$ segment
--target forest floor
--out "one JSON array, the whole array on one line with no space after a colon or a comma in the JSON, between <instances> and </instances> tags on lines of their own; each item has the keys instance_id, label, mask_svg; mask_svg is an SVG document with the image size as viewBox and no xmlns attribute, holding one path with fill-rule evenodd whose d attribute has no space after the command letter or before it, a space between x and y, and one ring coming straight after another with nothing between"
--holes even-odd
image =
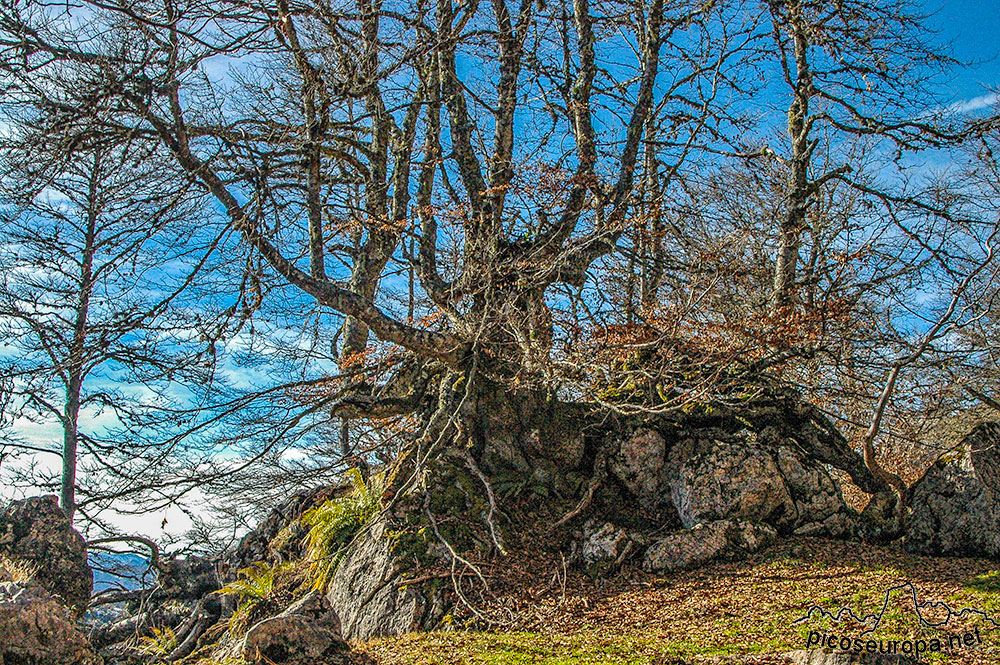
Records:
<instances>
[{"instance_id":1,"label":"forest floor","mask_svg":"<svg viewBox=\"0 0 1000 665\"><path fill-rule=\"evenodd\" d=\"M947 651L924 655L924 662L946 665L995 665L1000 662L1000 574L997 562L979 559L910 556L898 548L814 538L790 538L741 562L720 563L667 576L652 576L627 567L610 582L566 569L558 558L539 556L509 559L481 568L491 590L489 601L475 601L471 582L465 592L486 630L459 628L462 618L453 618L454 629L373 640L356 646L386 665L473 664L477 665L578 664L680 665L712 663L768 665L787 662L780 654L806 648L810 633L856 637L866 628L845 616L838 624L815 613L798 623L816 605L833 614L845 606L861 617L882 614L882 622L864 639L925 641L979 631L980 644ZM924 621L914 612L914 589ZM892 590L908 582L912 587Z\"/></svg>"}]
</instances>

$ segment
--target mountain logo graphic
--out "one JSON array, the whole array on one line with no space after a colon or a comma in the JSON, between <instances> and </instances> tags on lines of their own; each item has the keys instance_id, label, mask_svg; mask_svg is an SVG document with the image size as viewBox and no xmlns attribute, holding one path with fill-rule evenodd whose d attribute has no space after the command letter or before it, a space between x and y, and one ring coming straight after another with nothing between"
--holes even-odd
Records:
<instances>
[{"instance_id":1,"label":"mountain logo graphic","mask_svg":"<svg viewBox=\"0 0 1000 665\"><path fill-rule=\"evenodd\" d=\"M954 609L945 602L930 600L919 601L917 590L911 581L887 588L879 610L875 613L859 615L846 605L835 612L830 612L818 605L811 606L806 614L792 622L792 625L798 625L815 618L825 618L837 623L844 621L854 622L861 628L860 637L864 638L873 634L881 625L893 594L897 592L905 593L912 602L914 612L921 624L926 627L938 629L947 627L952 620L970 617L980 617L995 628L1000 628L1000 619L992 617L984 611L972 608ZM943 611L944 617L937 620L928 619L927 613L937 614Z\"/></svg>"}]
</instances>

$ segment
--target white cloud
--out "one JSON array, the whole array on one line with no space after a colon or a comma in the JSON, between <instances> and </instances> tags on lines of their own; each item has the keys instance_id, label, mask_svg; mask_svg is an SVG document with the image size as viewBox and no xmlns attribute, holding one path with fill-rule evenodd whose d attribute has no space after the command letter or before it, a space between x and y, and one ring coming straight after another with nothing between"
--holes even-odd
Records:
<instances>
[{"instance_id":1,"label":"white cloud","mask_svg":"<svg viewBox=\"0 0 1000 665\"><path fill-rule=\"evenodd\" d=\"M946 111L951 114L962 115L985 109L993 106L1000 102L1000 93L991 93L956 102L947 107Z\"/></svg>"}]
</instances>

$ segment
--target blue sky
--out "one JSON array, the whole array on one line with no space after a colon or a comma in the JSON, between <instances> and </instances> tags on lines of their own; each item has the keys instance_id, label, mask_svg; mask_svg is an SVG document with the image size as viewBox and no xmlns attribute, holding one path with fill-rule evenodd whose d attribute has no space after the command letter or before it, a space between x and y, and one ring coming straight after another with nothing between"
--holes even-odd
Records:
<instances>
[{"instance_id":1,"label":"blue sky","mask_svg":"<svg viewBox=\"0 0 1000 665\"><path fill-rule=\"evenodd\" d=\"M939 27L941 39L952 42L955 57L964 60L981 62L975 69L957 72L950 83L952 96L957 100L967 100L986 94L985 86L999 87L1000 77L1000 0L929 0L923 4L928 12L935 12L931 22Z\"/></svg>"}]
</instances>

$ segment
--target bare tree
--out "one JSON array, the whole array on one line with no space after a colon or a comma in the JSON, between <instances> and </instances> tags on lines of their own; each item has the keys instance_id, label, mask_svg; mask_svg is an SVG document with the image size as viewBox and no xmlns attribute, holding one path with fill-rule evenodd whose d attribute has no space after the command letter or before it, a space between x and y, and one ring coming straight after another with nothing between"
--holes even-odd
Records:
<instances>
[{"instance_id":1,"label":"bare tree","mask_svg":"<svg viewBox=\"0 0 1000 665\"><path fill-rule=\"evenodd\" d=\"M676 409L688 399L715 396L748 376L809 387L831 375L848 382L860 354L876 368L922 347L899 324L907 295L926 283L961 285L977 264L983 222L935 199L932 188L909 189L895 152L947 145L957 135L931 119L937 102L921 88L923 73L951 62L928 45L923 24L903 3L778 1L758 4L654 0L466 3L413 1L397 7L371 1L140 3L87 0L60 13L36 1L0 9L0 36L7 86L45 109L45 132L58 137L66 123L82 122L153 145L206 196L264 269L250 272L251 292L271 279L292 303L307 298L336 318L339 331L327 337L342 371L330 378L319 404L335 418L378 420L417 414L404 447L420 462L443 447L477 451L489 428L511 426L523 409L543 413L552 394L579 400L598 394L599 407L626 412ZM888 337L858 342L850 321L879 319L891 309ZM755 108L777 90L782 96L778 119ZM757 68L777 74L778 87L753 82ZM608 383L625 386L632 371L641 378L606 400ZM970 238L969 255L956 262L950 251ZM868 489L889 490L874 465ZM888 338L898 355L875 349ZM80 12L88 15L88 28L77 31Z\"/></svg>"},{"instance_id":2,"label":"bare tree","mask_svg":"<svg viewBox=\"0 0 1000 665\"><path fill-rule=\"evenodd\" d=\"M212 249L186 242L184 224L196 208L197 201L157 155L133 142L116 143L93 136L64 137L77 144L68 152L48 138L22 133L7 140L3 154L4 222L0 237L3 268L0 275L0 331L9 347L2 364L2 378L10 387L3 419L56 420L63 434L61 447L43 450L61 457L61 507L72 517L77 508L78 464L82 455L101 464L113 465L107 433L121 422L136 419L171 387L172 382L194 374L191 365L199 354L185 338L193 330L194 322L172 305ZM3 445L16 451L24 447L6 427ZM115 387L111 381L134 383L132 389Z\"/></svg>"}]
</instances>

